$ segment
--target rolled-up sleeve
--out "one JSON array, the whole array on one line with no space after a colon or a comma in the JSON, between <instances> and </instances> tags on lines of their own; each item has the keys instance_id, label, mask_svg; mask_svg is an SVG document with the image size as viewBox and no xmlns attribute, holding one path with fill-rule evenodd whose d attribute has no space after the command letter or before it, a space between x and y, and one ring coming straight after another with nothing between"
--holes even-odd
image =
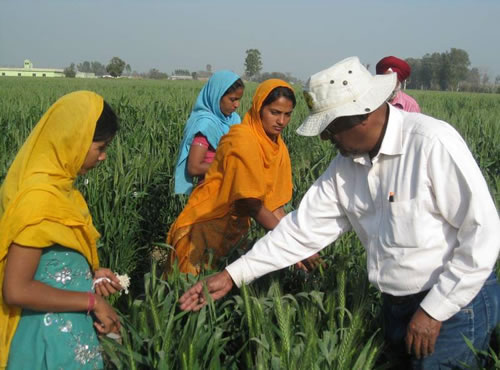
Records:
<instances>
[{"instance_id":1,"label":"rolled-up sleeve","mask_svg":"<svg viewBox=\"0 0 500 370\"><path fill-rule=\"evenodd\" d=\"M248 283L270 272L284 268L311 256L330 244L342 234L352 228L342 208L339 203L335 183L335 159L323 174L311 187L306 193L297 210L290 213L280 221L276 228L268 233L254 245L251 250L226 268L235 283L239 288L243 283Z\"/></svg>"}]
</instances>

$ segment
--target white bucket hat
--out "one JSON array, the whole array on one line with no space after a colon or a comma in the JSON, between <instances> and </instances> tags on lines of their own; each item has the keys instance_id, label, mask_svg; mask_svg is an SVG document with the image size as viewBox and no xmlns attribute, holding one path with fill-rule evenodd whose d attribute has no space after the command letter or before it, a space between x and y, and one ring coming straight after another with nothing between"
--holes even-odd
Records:
<instances>
[{"instance_id":1,"label":"white bucket hat","mask_svg":"<svg viewBox=\"0 0 500 370\"><path fill-rule=\"evenodd\" d=\"M309 115L297 130L298 135L309 136L319 135L333 120L339 117L364 114L372 112L382 105L390 96L396 85L397 77L395 73L374 76L362 65L357 57L350 57L339 62L327 69L312 75L308 80L304 89L304 96L310 111Z\"/></svg>"}]
</instances>

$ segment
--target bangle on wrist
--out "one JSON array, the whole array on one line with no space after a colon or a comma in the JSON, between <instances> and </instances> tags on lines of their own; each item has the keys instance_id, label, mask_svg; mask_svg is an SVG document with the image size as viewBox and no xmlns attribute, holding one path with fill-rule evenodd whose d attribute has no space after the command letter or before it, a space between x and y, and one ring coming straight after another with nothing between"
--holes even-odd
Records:
<instances>
[{"instance_id":1,"label":"bangle on wrist","mask_svg":"<svg viewBox=\"0 0 500 370\"><path fill-rule=\"evenodd\" d=\"M95 307L96 299L95 294L91 292L87 292L88 296L88 302L87 311L87 315L89 315L91 311L93 311Z\"/></svg>"}]
</instances>

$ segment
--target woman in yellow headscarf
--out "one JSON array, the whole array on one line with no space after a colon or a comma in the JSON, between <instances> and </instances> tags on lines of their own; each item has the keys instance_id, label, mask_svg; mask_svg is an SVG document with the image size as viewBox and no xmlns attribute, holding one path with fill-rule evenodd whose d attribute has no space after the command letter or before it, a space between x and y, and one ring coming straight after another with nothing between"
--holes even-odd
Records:
<instances>
[{"instance_id":1,"label":"woman in yellow headscarf","mask_svg":"<svg viewBox=\"0 0 500 370\"><path fill-rule=\"evenodd\" d=\"M99 269L96 242L99 235L93 225L86 202L74 185L76 177L87 172L106 158L106 149L118 129L117 117L100 95L86 91L78 91L64 96L51 106L35 127L17 154L0 189L0 325L0 367L10 369L103 368L96 331L103 333L119 330L118 316L109 304L100 296L93 293L93 272L100 272L100 277L107 277L113 281L109 286L111 292L120 288L116 277L107 269ZM95 324L90 314L91 310L97 319Z\"/></svg>"},{"instance_id":2,"label":"woman in yellow headscarf","mask_svg":"<svg viewBox=\"0 0 500 370\"><path fill-rule=\"evenodd\" d=\"M290 85L284 81L271 78L258 86L253 99L252 106L240 125L234 125L221 140L217 149L214 161L206 174L205 181L194 189L185 208L171 227L166 242L174 247L169 260L167 272L177 259L180 271L197 275L203 268L207 267L212 253L212 265L229 253L231 249L239 243L248 230L251 217L267 229L273 229L284 215L283 206L291 199L292 193L291 165L288 150L281 137L282 130L287 126L296 103L295 96Z\"/></svg>"}]
</instances>

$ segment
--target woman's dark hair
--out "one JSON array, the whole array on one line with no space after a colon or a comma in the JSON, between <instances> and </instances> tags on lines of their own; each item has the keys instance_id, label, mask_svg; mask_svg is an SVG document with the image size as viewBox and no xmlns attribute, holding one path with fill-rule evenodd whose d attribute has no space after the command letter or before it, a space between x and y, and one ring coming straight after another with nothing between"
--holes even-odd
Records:
<instances>
[{"instance_id":1,"label":"woman's dark hair","mask_svg":"<svg viewBox=\"0 0 500 370\"><path fill-rule=\"evenodd\" d=\"M284 86L280 86L275 88L268 94L268 95L262 104L262 105L261 109L268 105L273 103L275 101L281 97L283 97L291 101L294 109L296 105L296 100L294 92L289 88Z\"/></svg>"},{"instance_id":2,"label":"woman's dark hair","mask_svg":"<svg viewBox=\"0 0 500 370\"><path fill-rule=\"evenodd\" d=\"M222 95L225 96L233 92L234 92L240 88L244 88L245 87L243 82L240 77L225 91L226 92Z\"/></svg>"},{"instance_id":3,"label":"woman's dark hair","mask_svg":"<svg viewBox=\"0 0 500 370\"><path fill-rule=\"evenodd\" d=\"M99 118L97 121L95 130L93 138L93 141L106 141L114 137L119 127L118 123L118 119L116 115L112 109L105 100L103 103L103 109Z\"/></svg>"}]
</instances>

